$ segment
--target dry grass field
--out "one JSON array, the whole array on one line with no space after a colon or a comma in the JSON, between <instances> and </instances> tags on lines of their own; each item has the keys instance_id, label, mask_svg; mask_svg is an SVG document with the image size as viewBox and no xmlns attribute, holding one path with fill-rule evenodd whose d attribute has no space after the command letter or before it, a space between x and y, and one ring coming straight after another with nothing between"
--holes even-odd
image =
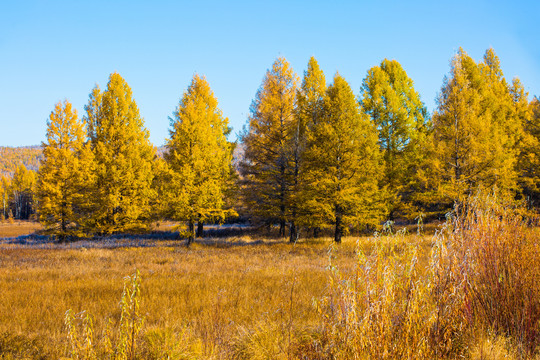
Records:
<instances>
[{"instance_id":1,"label":"dry grass field","mask_svg":"<svg viewBox=\"0 0 540 360\"><path fill-rule=\"evenodd\" d=\"M154 353L170 345L167 351L179 358L228 358L235 352L265 351L268 359L283 357L291 340L288 336L316 325L317 313L312 300L323 295L326 285L329 238L316 243L304 243L293 246L283 242L269 241L254 241L249 238L236 238L194 245L187 249L181 242L154 243L152 247L100 248L72 248L60 245L45 249L6 246L0 250L0 343L0 348L17 354L40 353L46 358L56 358L67 355L67 339L63 316L69 308L78 313L84 310L93 316L96 339L100 337L109 318L116 320L120 317L119 303L122 292L123 278L139 269L142 280L141 314L144 318L144 336L139 340L146 351ZM343 268L351 267L354 261L354 239L348 239L338 251Z\"/></svg>"},{"instance_id":2,"label":"dry grass field","mask_svg":"<svg viewBox=\"0 0 540 360\"><path fill-rule=\"evenodd\" d=\"M435 235L397 234L372 237L348 237L340 246L332 246L329 238L302 241L294 245L281 240L247 236L200 240L187 249L181 241L116 238L112 241L88 241L63 244L51 243L22 244L0 240L0 359L280 359L538 359L538 341L540 337L540 287L537 280L540 276L539 233L512 217L475 210L462 218L450 221ZM137 273L140 277L140 284L125 276Z\"/></svg>"},{"instance_id":3,"label":"dry grass field","mask_svg":"<svg viewBox=\"0 0 540 360\"><path fill-rule=\"evenodd\" d=\"M42 229L42 226L37 222L17 220L11 222L7 221L0 222L0 238L11 237L15 237L28 234L33 233Z\"/></svg>"}]
</instances>

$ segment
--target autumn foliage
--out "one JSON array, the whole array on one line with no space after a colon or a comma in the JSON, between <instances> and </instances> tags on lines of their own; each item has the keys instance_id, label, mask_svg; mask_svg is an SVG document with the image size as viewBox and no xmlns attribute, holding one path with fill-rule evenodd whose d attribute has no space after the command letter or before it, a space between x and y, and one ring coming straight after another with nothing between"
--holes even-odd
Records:
<instances>
[{"instance_id":1,"label":"autumn foliage","mask_svg":"<svg viewBox=\"0 0 540 360\"><path fill-rule=\"evenodd\" d=\"M36 215L50 232L60 237L147 231L154 220L178 221L180 233L190 239L203 234L203 224L222 222L235 215L271 232L275 225L279 235L293 242L302 237L331 233L337 243L344 233L377 229L387 220L405 223L428 219L442 219L447 212L480 189L496 192L505 203L521 203L528 212L537 211L539 204L539 100L530 101L519 79L505 80L499 59L492 48L487 50L482 61L475 61L461 48L453 58L437 99L437 107L431 117L415 88L413 81L397 61L387 59L368 70L357 98L343 76L336 74L329 85L315 58L311 58L301 80L284 57L278 58L267 72L253 101L247 123L236 144L226 140L231 131L206 78L196 75L182 97L171 119L170 137L159 153L152 144L129 85L118 73L112 73L104 91L97 86L92 90L81 122L68 101L56 106L48 121L47 139L42 149L2 149L4 170L0 188L3 219L25 219Z\"/></svg>"}]
</instances>

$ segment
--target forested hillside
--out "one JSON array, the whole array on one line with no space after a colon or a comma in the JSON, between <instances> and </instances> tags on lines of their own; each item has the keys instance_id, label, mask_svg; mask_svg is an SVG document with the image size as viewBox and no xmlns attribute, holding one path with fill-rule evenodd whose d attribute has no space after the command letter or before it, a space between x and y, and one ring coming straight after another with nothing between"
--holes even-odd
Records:
<instances>
[{"instance_id":1,"label":"forested hillside","mask_svg":"<svg viewBox=\"0 0 540 360\"><path fill-rule=\"evenodd\" d=\"M0 175L11 177L15 172L18 166L22 164L28 169L35 171L38 170L42 156L42 147L38 145L34 146L16 147L6 147L0 146Z\"/></svg>"}]
</instances>

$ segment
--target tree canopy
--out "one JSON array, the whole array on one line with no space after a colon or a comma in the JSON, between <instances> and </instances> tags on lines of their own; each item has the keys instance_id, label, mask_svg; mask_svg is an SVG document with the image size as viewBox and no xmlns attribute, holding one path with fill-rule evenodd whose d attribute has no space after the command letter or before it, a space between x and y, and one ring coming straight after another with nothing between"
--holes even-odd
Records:
<instances>
[{"instance_id":1,"label":"tree canopy","mask_svg":"<svg viewBox=\"0 0 540 360\"><path fill-rule=\"evenodd\" d=\"M109 233L142 229L146 228L151 219L150 202L154 195L151 185L154 175L151 167L155 156L155 150L149 139L149 132L144 127L144 122L140 115L139 110L133 98L131 89L124 79L116 72L110 75L106 90L102 92L97 86L93 89L86 107L86 115L84 119L87 126L88 136L95 159L96 167L96 184L94 189L95 209L93 215L94 226L102 232Z\"/></svg>"},{"instance_id":2,"label":"tree canopy","mask_svg":"<svg viewBox=\"0 0 540 360\"><path fill-rule=\"evenodd\" d=\"M88 191L93 185L93 154L85 142L85 129L83 123L78 119L77 112L67 100L62 103L57 103L54 110L49 117L47 132L47 142L43 144L43 160L38 175L37 193L39 218L46 228L63 239L71 235L79 235L84 231L83 227L89 214L89 195Z\"/></svg>"},{"instance_id":3,"label":"tree canopy","mask_svg":"<svg viewBox=\"0 0 540 360\"><path fill-rule=\"evenodd\" d=\"M190 242L194 236L194 223L218 220L223 220L227 215L224 196L227 186L230 186L232 153L230 145L225 135L229 132L228 120L218 107L218 102L205 78L195 75L186 91L183 95L171 121L170 137L167 141L167 151L164 156L168 167L165 175L163 187L165 214L167 218L188 222Z\"/></svg>"},{"instance_id":4,"label":"tree canopy","mask_svg":"<svg viewBox=\"0 0 540 360\"><path fill-rule=\"evenodd\" d=\"M414 88L412 81L397 61L384 59L379 66L372 67L363 82L361 97L360 101L363 111L367 113L377 128L379 143L385 164L382 184L389 197L387 201L390 218L409 216L415 213L413 206L415 188L417 184L418 168L427 156L426 149L426 144L430 126L427 110Z\"/></svg>"}]
</instances>

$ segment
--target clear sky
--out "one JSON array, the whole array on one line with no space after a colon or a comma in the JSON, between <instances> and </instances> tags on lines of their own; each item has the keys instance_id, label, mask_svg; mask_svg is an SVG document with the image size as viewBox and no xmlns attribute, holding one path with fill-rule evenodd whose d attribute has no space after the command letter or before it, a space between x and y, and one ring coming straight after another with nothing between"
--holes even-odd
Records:
<instances>
[{"instance_id":1,"label":"clear sky","mask_svg":"<svg viewBox=\"0 0 540 360\"><path fill-rule=\"evenodd\" d=\"M338 1L134 1L21 1L0 0L0 146L36 145L45 139L46 121L56 102L66 98L74 104L82 118L90 90L97 84L103 89L111 72L118 71L130 85L154 144L160 146L168 135L169 119L195 72L205 75L236 135L246 122L250 105L266 71L278 56L286 56L299 76L303 74L310 56L315 55L329 82L337 70L344 76L357 94L368 69L386 58L400 61L431 113L435 107L435 100L454 53L461 45L475 60L480 60L486 49L492 46L501 60L501 67L507 79L518 76L531 96L540 94L540 1Z\"/></svg>"}]
</instances>

